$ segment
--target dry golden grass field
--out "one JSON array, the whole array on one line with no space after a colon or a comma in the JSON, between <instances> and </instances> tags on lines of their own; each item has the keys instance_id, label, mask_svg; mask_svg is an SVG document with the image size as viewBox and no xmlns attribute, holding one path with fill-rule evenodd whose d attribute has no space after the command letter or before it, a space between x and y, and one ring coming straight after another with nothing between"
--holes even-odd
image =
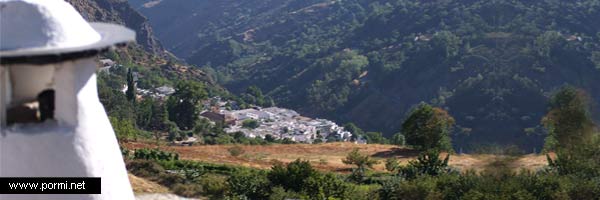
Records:
<instances>
[{"instance_id":1,"label":"dry golden grass field","mask_svg":"<svg viewBox=\"0 0 600 200\"><path fill-rule=\"evenodd\" d=\"M346 165L342 163L342 159L351 151L357 147L361 153L370 155L376 159L380 160L379 164L375 166L375 170L380 171L385 171L384 163L386 158L395 157L404 164L413 159L418 155L417 151L393 145L340 143L310 144L298 144L288 145L284 144L262 145L238 145L243 151L242 155L232 156L229 149L237 145L210 145L188 146L168 146L164 145L158 146L152 143L130 142L121 144L130 150L142 148L157 148L168 151L176 152L180 154L180 159L193 160L219 164L226 164L243 166L264 169L269 169L276 160L285 163L300 159L309 160L315 168L325 171L342 172L342 173L349 172L352 166ZM518 157L513 157L496 155L480 154L473 155L467 154L456 154L450 156L450 166L457 168L463 171L469 170L482 171L495 168L501 165L516 172L523 169L534 170L544 167L547 163L545 155L526 155Z\"/></svg>"}]
</instances>

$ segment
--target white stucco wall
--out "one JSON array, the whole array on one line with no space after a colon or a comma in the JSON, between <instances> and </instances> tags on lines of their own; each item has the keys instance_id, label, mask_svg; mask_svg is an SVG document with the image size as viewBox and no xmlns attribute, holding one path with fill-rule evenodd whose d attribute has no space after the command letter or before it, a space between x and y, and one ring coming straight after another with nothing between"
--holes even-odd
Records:
<instances>
[{"instance_id":1,"label":"white stucco wall","mask_svg":"<svg viewBox=\"0 0 600 200\"><path fill-rule=\"evenodd\" d=\"M1 129L0 142L0 176L7 177L102 177L102 195L0 195L0 199L121 199L125 200L134 198L127 174L115 135L104 109L100 103L96 89L95 62L91 59L85 59L74 62L67 62L56 68L53 82L56 92L56 121L50 121L40 124L19 124Z\"/></svg>"},{"instance_id":2,"label":"white stucco wall","mask_svg":"<svg viewBox=\"0 0 600 200\"><path fill-rule=\"evenodd\" d=\"M12 102L16 103L30 101L35 100L38 94L45 89L51 88L53 87L52 80L53 75L55 70L53 66L48 65L46 66L21 66L11 67L9 71L12 88Z\"/></svg>"},{"instance_id":3,"label":"white stucco wall","mask_svg":"<svg viewBox=\"0 0 600 200\"><path fill-rule=\"evenodd\" d=\"M11 93L10 82L9 73L7 68L1 67L0 68L0 131L1 131L5 124L4 118L5 120L6 118L6 111L7 107L6 106L10 100L8 95Z\"/></svg>"}]
</instances>

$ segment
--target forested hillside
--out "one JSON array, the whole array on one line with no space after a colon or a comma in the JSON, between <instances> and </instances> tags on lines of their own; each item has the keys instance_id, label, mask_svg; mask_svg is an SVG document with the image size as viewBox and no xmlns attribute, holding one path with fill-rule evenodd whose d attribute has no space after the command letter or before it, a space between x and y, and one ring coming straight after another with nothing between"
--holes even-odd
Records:
<instances>
[{"instance_id":1,"label":"forested hillside","mask_svg":"<svg viewBox=\"0 0 600 200\"><path fill-rule=\"evenodd\" d=\"M542 145L543 132L539 125L542 117L547 110L548 94L566 83L586 90L593 99L600 100L600 21L600 0L559 1L553 0L520 1L516 0L423 0L419 1L399 0L249 0L245 1L171 0L154 1L130 0L134 7L147 17L165 48L180 57L214 74L214 78L234 92L244 92L248 86L256 85L280 105L296 109L307 115L336 119L341 122L354 122L364 129L384 132L388 135L398 132L402 121L411 107L423 101L445 108L455 117L457 126L454 132L453 143L460 148L474 148L478 145L498 144L519 146L529 151Z\"/></svg>"},{"instance_id":2,"label":"forested hillside","mask_svg":"<svg viewBox=\"0 0 600 200\"><path fill-rule=\"evenodd\" d=\"M100 68L98 72L98 95L110 119L118 139L122 142L132 139L160 138L164 135L185 135L177 126L185 123L178 116L185 112L189 118L194 119L199 118L195 105L183 105L183 100L167 105L166 101L168 96L157 96L159 88L171 89L180 92L193 90L193 96L203 100L209 97L218 96L225 98L233 97L223 88L217 84L199 68L186 64L164 50L162 46L155 37L151 28L146 18L135 10L125 0L66 0L79 11L86 20L94 22L104 22L121 24L135 31L137 41L128 44L126 48L117 48L104 53L98 56L98 64ZM170 119L167 115L168 111L172 113Z\"/></svg>"}]
</instances>

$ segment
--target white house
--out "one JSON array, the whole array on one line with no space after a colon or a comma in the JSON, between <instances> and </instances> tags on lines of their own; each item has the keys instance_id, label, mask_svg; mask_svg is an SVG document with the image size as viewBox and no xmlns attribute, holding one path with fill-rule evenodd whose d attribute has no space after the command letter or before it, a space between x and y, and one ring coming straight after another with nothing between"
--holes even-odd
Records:
<instances>
[{"instance_id":1,"label":"white house","mask_svg":"<svg viewBox=\"0 0 600 200\"><path fill-rule=\"evenodd\" d=\"M156 88L154 89L158 92L156 93L167 96L171 95L176 92L174 88L169 86L165 86L167 85Z\"/></svg>"}]
</instances>

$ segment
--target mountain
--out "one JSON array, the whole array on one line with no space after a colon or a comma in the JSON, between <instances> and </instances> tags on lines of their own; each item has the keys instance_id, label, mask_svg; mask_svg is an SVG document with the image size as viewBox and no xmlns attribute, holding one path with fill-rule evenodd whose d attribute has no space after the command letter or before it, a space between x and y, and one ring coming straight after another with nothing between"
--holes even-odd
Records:
<instances>
[{"instance_id":1,"label":"mountain","mask_svg":"<svg viewBox=\"0 0 600 200\"><path fill-rule=\"evenodd\" d=\"M93 22L104 22L121 24L135 31L136 33L136 42L129 45L126 48L118 49L114 52L107 53L103 56L115 59L115 61L128 67L142 67L138 69L143 71L148 75L152 74L153 80L144 80L146 82L156 83L150 87L159 87L165 81L158 81L154 80L158 77L174 82L183 79L193 80L206 83L212 90L225 92L222 87L215 83L204 71L180 61L177 57L165 51L160 41L155 37L154 32L148 21L148 19L132 8L128 2L124 0L66 0L78 10L86 20Z\"/></svg>"},{"instance_id":2,"label":"mountain","mask_svg":"<svg viewBox=\"0 0 600 200\"><path fill-rule=\"evenodd\" d=\"M339 122L354 122L364 129L383 132L389 135L399 131L400 124L412 106L423 101L445 108L455 117L458 125L453 137L456 148L474 149L492 145L513 145L529 151L541 148L544 131L539 125L546 112L549 95L559 87L569 84L586 90L595 103L600 99L600 23L600 2L592 0L557 1L553 0L423 0L419 1L397 0L227 0L218 1L198 0L159 0L155 1L131 0L134 7L147 17L166 49L183 59L213 73L215 79L232 91L240 93L255 84L280 105L298 110L304 115L335 119Z\"/></svg>"},{"instance_id":3,"label":"mountain","mask_svg":"<svg viewBox=\"0 0 600 200\"><path fill-rule=\"evenodd\" d=\"M96 22L110 22L122 24L136 31L136 36L137 44L143 47L144 50L157 55L162 54L164 50L161 44L155 37L152 29L146 18L130 7L127 1L117 0L95 0L91 1L87 0L65 0L74 6L82 15L86 20Z\"/></svg>"}]
</instances>

